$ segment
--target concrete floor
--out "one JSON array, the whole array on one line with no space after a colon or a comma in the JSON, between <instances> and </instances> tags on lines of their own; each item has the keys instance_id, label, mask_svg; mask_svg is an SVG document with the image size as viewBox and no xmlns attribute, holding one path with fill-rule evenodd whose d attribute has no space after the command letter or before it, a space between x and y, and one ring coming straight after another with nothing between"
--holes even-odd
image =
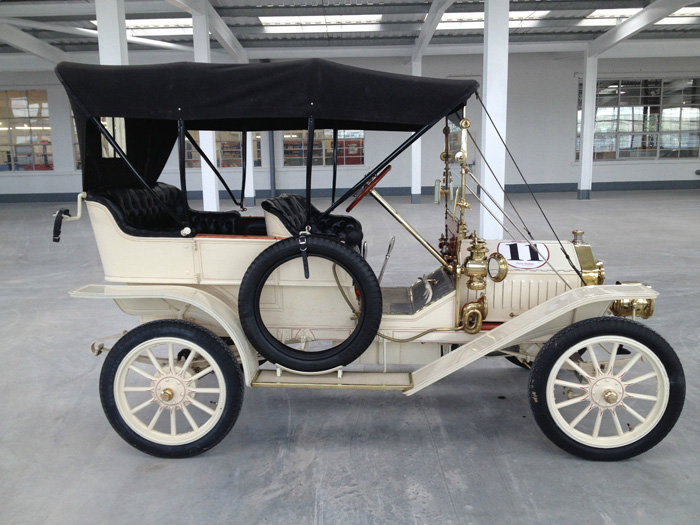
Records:
<instances>
[{"instance_id":1,"label":"concrete floor","mask_svg":"<svg viewBox=\"0 0 700 525\"><path fill-rule=\"evenodd\" d=\"M393 392L248 389L239 420L227 438L209 453L187 460L163 460L148 456L127 445L111 428L101 410L97 387L102 357L94 358L87 349L92 340L134 326L135 320L122 314L111 301L70 299L66 292L83 284L103 282L101 267L88 220L64 224L61 244L51 243L52 214L58 204L0 204L0 362L0 524L72 523L305 523L538 524L559 522L621 524L696 523L700 514L700 453L695 447L700 431L699 385L700 365L700 191L595 193L591 201L577 201L572 193L539 195L560 237L569 239L572 228L584 229L597 257L605 261L609 282L634 279L649 283L661 293L654 317L645 322L666 337L684 362L687 384L685 409L675 429L660 445L636 459L610 464L586 462L564 453L548 441L535 424L526 401L528 373L499 358L480 361L410 398ZM389 265L386 284L408 284L436 264L369 199L357 208L370 243L370 262L378 271L390 236L397 235L397 247ZM392 203L433 240L438 237L443 214L432 204L410 205L407 198L393 198ZM551 238L526 195L512 196L537 238ZM478 212L472 212L471 227L477 225Z\"/></svg>"}]
</instances>

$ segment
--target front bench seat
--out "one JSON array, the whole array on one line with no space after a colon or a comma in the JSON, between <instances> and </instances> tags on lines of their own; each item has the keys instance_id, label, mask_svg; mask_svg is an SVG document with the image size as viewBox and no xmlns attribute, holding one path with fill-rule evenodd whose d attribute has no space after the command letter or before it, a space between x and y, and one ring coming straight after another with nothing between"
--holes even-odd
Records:
<instances>
[{"instance_id":1,"label":"front bench seat","mask_svg":"<svg viewBox=\"0 0 700 525\"><path fill-rule=\"evenodd\" d=\"M363 239L362 226L358 220L350 216L334 215L330 214L319 221L317 219L322 213L311 204L311 233L332 236L352 247L359 250ZM297 194L282 194L280 196L262 201L263 210L277 217L291 235L296 236L306 228L306 198Z\"/></svg>"}]
</instances>

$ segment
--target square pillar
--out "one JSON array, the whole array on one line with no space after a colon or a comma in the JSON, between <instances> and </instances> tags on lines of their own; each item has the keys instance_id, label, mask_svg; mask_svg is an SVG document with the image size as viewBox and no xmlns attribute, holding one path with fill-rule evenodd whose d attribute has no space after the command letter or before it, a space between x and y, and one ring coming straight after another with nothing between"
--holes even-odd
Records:
<instances>
[{"instance_id":1,"label":"square pillar","mask_svg":"<svg viewBox=\"0 0 700 525\"><path fill-rule=\"evenodd\" d=\"M485 0L485 31L483 73L483 102L502 137L506 138L506 127L508 84L509 6L508 0ZM493 197L497 205L503 208L505 197L501 187L505 187L505 148L485 112L482 118L482 151L494 172L493 176L482 158L480 166L480 183ZM503 228L499 222L503 222L503 215L486 195L482 194L483 201L488 205L498 220L481 205L480 210L480 237L487 239L501 239L503 235Z\"/></svg>"}]
</instances>

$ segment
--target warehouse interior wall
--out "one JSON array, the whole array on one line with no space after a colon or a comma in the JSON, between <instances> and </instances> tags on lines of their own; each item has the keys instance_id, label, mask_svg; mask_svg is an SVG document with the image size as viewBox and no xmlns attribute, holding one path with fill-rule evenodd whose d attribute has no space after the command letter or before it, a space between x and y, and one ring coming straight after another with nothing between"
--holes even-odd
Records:
<instances>
[{"instance_id":1,"label":"warehouse interior wall","mask_svg":"<svg viewBox=\"0 0 700 525\"><path fill-rule=\"evenodd\" d=\"M508 145L530 184L539 191L575 191L580 173L579 163L575 159L576 126L578 87L584 65L582 53L562 52L558 53L513 53L510 58L507 139ZM0 201L42 200L64 200L81 190L80 175L74 167L70 105L61 85L47 64L47 71L4 72L0 81L0 90L25 89L45 89L48 93L54 163L54 171L0 172ZM683 159L662 159L594 161L593 189L639 189L661 187L700 187L697 158ZM680 58L648 58L600 59L598 78L665 78L695 76L700 69L700 57ZM276 187L278 191L298 190L304 187L304 167L283 167L282 138L278 132L272 145L264 134L262 141L262 166L255 169L256 196L268 197L270 186L269 147L275 147L276 169ZM365 138L365 166L340 166L338 188L349 188L358 177L379 162L408 136L403 133L367 132ZM423 75L444 78L474 78L481 81L483 57L479 54L455 56L427 56L423 58ZM442 176L442 166L439 157L443 147L442 125L438 124L421 140L423 193L430 193L436 179ZM410 153L406 152L392 163L393 169L381 184L387 194L410 194L411 164ZM342 63L390 72L410 74L410 65L404 57L337 59ZM132 64L185 60L192 59L179 53L133 52L129 55ZM331 185L331 168L319 166L314 169L314 190L327 193ZM478 100L471 98L467 113L472 123L471 132L475 138L481 137L481 110ZM522 191L522 182L512 163L507 161L506 186L509 191ZM161 179L174 184L178 181L177 156L172 155ZM240 184L240 169L226 168L222 172L233 189ZM201 190L197 169L193 169L188 184L191 191ZM476 161L478 153L472 146L469 157Z\"/></svg>"}]
</instances>

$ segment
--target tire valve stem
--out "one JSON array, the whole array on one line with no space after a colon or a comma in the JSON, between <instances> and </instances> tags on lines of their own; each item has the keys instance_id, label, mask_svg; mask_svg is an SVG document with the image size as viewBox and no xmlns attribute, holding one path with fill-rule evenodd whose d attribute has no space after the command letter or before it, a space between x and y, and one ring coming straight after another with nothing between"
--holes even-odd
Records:
<instances>
[{"instance_id":1,"label":"tire valve stem","mask_svg":"<svg viewBox=\"0 0 700 525\"><path fill-rule=\"evenodd\" d=\"M629 431L633 431L634 429L633 425L632 427L628 422L627 424L627 428L628 426Z\"/></svg>"}]
</instances>

